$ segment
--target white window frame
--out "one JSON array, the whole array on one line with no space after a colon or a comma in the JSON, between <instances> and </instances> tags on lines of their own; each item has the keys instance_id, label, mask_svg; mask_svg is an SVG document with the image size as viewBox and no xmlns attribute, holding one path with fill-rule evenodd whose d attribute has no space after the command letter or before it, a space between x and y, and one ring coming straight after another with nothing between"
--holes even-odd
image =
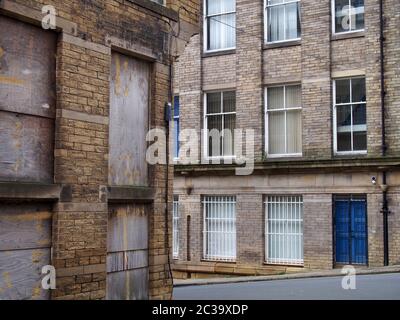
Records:
<instances>
[{"instance_id":1,"label":"white window frame","mask_svg":"<svg viewBox=\"0 0 400 320\"><path fill-rule=\"evenodd\" d=\"M301 83L294 83L292 84L285 84L269 86L265 87L264 91L265 103L264 109L265 119L264 127L265 129L265 151L268 158L273 158L296 157L302 157L302 152L298 153L271 154L269 152L269 128L268 124L269 118L269 112L284 112L285 116L285 151L287 148L287 112L298 110L302 111L302 103L300 100L300 107L287 109L285 108L286 104L286 87L293 86L300 86L301 89ZM284 88L283 96L284 94L284 108L278 109L268 110L268 88L273 88L282 87ZM303 150L303 144L302 147ZM303 143L303 138L302 141Z\"/></svg>"},{"instance_id":2,"label":"white window frame","mask_svg":"<svg viewBox=\"0 0 400 320\"><path fill-rule=\"evenodd\" d=\"M295 195L270 195L266 196L264 203L265 221L265 233L264 237L265 241L265 261L267 264L282 265L304 266L304 214L303 195ZM289 204L287 203L295 204L295 212L291 211L292 217L297 214L299 209L297 206L301 207L300 208L300 219L278 219L283 220L289 223L293 221L300 222L301 228L300 232L291 235L301 236L301 247L295 247L296 250L300 250L302 259L287 259L286 257L280 258L270 258L269 253L269 235L280 235L275 233L270 233L268 226L269 219L268 204L270 203ZM274 198L275 200L279 197L289 200L281 202L276 201L272 202L271 203L270 199ZM285 252L285 248L279 250L284 256ZM291 240L291 248L293 251L293 244ZM288 201L293 198L296 200L294 201ZM275 244L275 250L277 247Z\"/></svg>"},{"instance_id":3,"label":"white window frame","mask_svg":"<svg viewBox=\"0 0 400 320\"><path fill-rule=\"evenodd\" d=\"M208 124L207 103L207 94L212 93L221 93L221 111L223 111L223 92L229 92L233 91L236 93L236 89L225 89L221 90L210 91L204 92L203 118L203 152L205 160L209 161L216 160L233 160L236 158L235 151L235 146L234 146L232 155L213 156L209 156L208 139L209 141L208 132ZM235 112L226 112L214 113L210 115L222 115L237 114L236 107L236 100L235 103ZM222 117L222 128L224 128L224 117ZM234 136L234 131L232 134L232 139ZM224 131L222 130L221 134L223 135ZM236 129L236 123L235 126Z\"/></svg>"},{"instance_id":4,"label":"white window frame","mask_svg":"<svg viewBox=\"0 0 400 320\"><path fill-rule=\"evenodd\" d=\"M237 253L237 239L236 216L236 197L231 195L214 195L210 196L203 196L202 202L203 208L203 259L209 261L223 261L232 262L236 261ZM235 250L235 256L221 255L212 255L208 254L207 247L208 233L207 228L206 209L206 204L215 205L230 204L234 204L234 217L229 219L225 211L225 217L217 219L223 220L227 220L234 223L235 228L234 233L234 244L220 244L216 248L220 250L224 250L224 246L229 245L227 246L233 245ZM223 221L221 221L220 229L224 229ZM221 233L226 232L225 230Z\"/></svg>"},{"instance_id":5,"label":"white window frame","mask_svg":"<svg viewBox=\"0 0 400 320\"><path fill-rule=\"evenodd\" d=\"M218 49L209 50L208 47L208 34L207 30L208 26L208 19L212 19L213 17L225 15L230 14L235 14L236 17L236 3L235 6L235 11L228 11L217 14L209 15L207 15L208 10L207 9L207 0L203 0L204 15L203 16L203 52L206 53L220 52L223 51L232 50L236 49L236 46ZM235 44L236 42L236 22L235 25L231 28L234 29L235 39Z\"/></svg>"},{"instance_id":6,"label":"white window frame","mask_svg":"<svg viewBox=\"0 0 400 320\"><path fill-rule=\"evenodd\" d=\"M179 196L175 195L174 194L173 203L173 259L177 259L179 258L180 240L179 238L180 234L179 229L180 223L179 202Z\"/></svg>"},{"instance_id":7,"label":"white window frame","mask_svg":"<svg viewBox=\"0 0 400 320\"><path fill-rule=\"evenodd\" d=\"M338 78L333 80L333 119L334 151L334 155L365 155L368 151L366 150L338 151L337 148L337 106L346 105L357 105L364 104L366 109L367 105L367 101L354 103L352 101L352 88L351 79L365 79L365 76L353 76L355 77ZM350 80L350 103L344 103L336 104L336 80ZM353 150L353 134L351 134L351 147ZM368 132L367 121L365 122L367 138L368 136ZM353 123L353 119L352 108L351 106L351 123ZM353 125L350 126L353 127Z\"/></svg>"},{"instance_id":8,"label":"white window frame","mask_svg":"<svg viewBox=\"0 0 400 320\"><path fill-rule=\"evenodd\" d=\"M364 28L360 29L345 31L340 32L336 32L336 15L335 6L336 0L331 0L331 9L332 15L331 13L332 27L332 34L335 35L347 34L359 32L364 32L365 30L365 0L364 1ZM351 5L351 0L347 0L349 1L349 5ZM351 20L351 16L350 14L350 18ZM351 26L351 21L350 24Z\"/></svg>"},{"instance_id":9,"label":"white window frame","mask_svg":"<svg viewBox=\"0 0 400 320\"><path fill-rule=\"evenodd\" d=\"M263 12L264 18L264 43L266 44L285 43L285 42L300 41L301 37L289 39L274 41L268 41L268 19L267 8L270 7L276 6L285 5L293 3L301 2L301 0L294 0L284 3L269 5L267 3L268 0L264 0L264 8ZM301 18L301 8L300 10L300 20ZM286 15L286 9L283 14ZM301 25L301 20L300 23ZM286 29L286 24L285 27Z\"/></svg>"}]
</instances>

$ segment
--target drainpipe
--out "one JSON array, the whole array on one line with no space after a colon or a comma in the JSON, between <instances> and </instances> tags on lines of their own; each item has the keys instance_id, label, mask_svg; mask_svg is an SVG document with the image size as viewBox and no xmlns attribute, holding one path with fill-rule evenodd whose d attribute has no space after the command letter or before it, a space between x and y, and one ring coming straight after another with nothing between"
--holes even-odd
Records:
<instances>
[{"instance_id":1,"label":"drainpipe","mask_svg":"<svg viewBox=\"0 0 400 320\"><path fill-rule=\"evenodd\" d=\"M387 147L385 133L386 135L385 118L385 93L386 95L384 84L385 79L384 74L384 28L383 5L383 0L379 0L379 5L380 34L380 70L381 78L380 76L381 96L381 123L382 133L381 131L382 139L382 157L386 156ZM383 202L382 202L383 226L383 235L384 257L384 266L389 266L389 248L388 225L388 216L389 212L387 194L387 173L385 169L382 173L382 187L381 185Z\"/></svg>"}]
</instances>

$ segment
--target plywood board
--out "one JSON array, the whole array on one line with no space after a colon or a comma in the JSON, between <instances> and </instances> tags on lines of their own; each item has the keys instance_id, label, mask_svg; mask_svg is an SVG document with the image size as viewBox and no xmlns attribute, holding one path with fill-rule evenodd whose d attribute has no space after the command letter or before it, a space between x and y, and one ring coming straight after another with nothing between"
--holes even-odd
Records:
<instances>
[{"instance_id":1,"label":"plywood board","mask_svg":"<svg viewBox=\"0 0 400 320\"><path fill-rule=\"evenodd\" d=\"M56 51L57 35L55 32L47 30L10 18L4 16L0 16L0 110L4 110L27 114L55 118L56 100Z\"/></svg>"},{"instance_id":2,"label":"plywood board","mask_svg":"<svg viewBox=\"0 0 400 320\"><path fill-rule=\"evenodd\" d=\"M109 185L120 185L148 186L148 168L146 160L146 151L147 147L146 136L148 130L149 96L149 87L150 67L148 63L113 51L112 55L111 74L110 97L110 131L109 136L110 140L109 159Z\"/></svg>"}]
</instances>

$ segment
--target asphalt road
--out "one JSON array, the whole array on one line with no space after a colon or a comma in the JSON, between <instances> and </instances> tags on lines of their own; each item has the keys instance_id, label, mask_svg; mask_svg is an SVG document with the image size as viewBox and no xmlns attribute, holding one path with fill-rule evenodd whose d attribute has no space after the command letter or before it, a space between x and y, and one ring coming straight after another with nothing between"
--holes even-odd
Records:
<instances>
[{"instance_id":1,"label":"asphalt road","mask_svg":"<svg viewBox=\"0 0 400 320\"><path fill-rule=\"evenodd\" d=\"M335 277L313 278L281 280L263 281L236 283L204 285L183 286L175 287L173 295L175 300L236 300L240 299L249 300L313 300L317 299L324 300L345 300L349 299L362 300L366 299L377 300L381 299L396 300L400 300L400 273L394 273L390 274L361 275L357 276L355 281L356 289L352 290L344 290L342 287L342 277Z\"/></svg>"}]
</instances>

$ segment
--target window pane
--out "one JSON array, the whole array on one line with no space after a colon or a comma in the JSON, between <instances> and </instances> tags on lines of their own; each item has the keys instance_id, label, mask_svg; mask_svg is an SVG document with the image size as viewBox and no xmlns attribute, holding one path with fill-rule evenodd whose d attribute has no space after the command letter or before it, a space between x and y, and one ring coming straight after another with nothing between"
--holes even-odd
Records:
<instances>
[{"instance_id":1,"label":"window pane","mask_svg":"<svg viewBox=\"0 0 400 320\"><path fill-rule=\"evenodd\" d=\"M207 114L216 113L221 113L221 93L219 92L215 92L217 93L207 93Z\"/></svg>"},{"instance_id":2,"label":"window pane","mask_svg":"<svg viewBox=\"0 0 400 320\"><path fill-rule=\"evenodd\" d=\"M364 0L351 0L352 12L352 29L355 30L364 29Z\"/></svg>"},{"instance_id":3,"label":"window pane","mask_svg":"<svg viewBox=\"0 0 400 320\"><path fill-rule=\"evenodd\" d=\"M341 127L347 127L351 126L351 106L349 105L345 105L343 106L337 106L337 123L338 129ZM350 128L347 129L350 130Z\"/></svg>"},{"instance_id":4,"label":"window pane","mask_svg":"<svg viewBox=\"0 0 400 320\"><path fill-rule=\"evenodd\" d=\"M367 148L366 122L366 105L364 104L362 105L353 105L353 149L356 150L366 150Z\"/></svg>"},{"instance_id":5,"label":"window pane","mask_svg":"<svg viewBox=\"0 0 400 320\"><path fill-rule=\"evenodd\" d=\"M286 109L292 108L296 108L301 107L301 86L295 85L297 86L287 86L286 89Z\"/></svg>"},{"instance_id":6,"label":"window pane","mask_svg":"<svg viewBox=\"0 0 400 320\"><path fill-rule=\"evenodd\" d=\"M366 125L366 105L364 104L360 105L353 105L353 125Z\"/></svg>"},{"instance_id":7,"label":"window pane","mask_svg":"<svg viewBox=\"0 0 400 320\"><path fill-rule=\"evenodd\" d=\"M282 87L272 87L267 89L267 106L268 110L277 109L283 109L284 107L284 88Z\"/></svg>"},{"instance_id":8,"label":"window pane","mask_svg":"<svg viewBox=\"0 0 400 320\"><path fill-rule=\"evenodd\" d=\"M362 132L354 132L353 135L353 147L355 151L358 151L367 150L367 136L366 131Z\"/></svg>"},{"instance_id":9,"label":"window pane","mask_svg":"<svg viewBox=\"0 0 400 320\"><path fill-rule=\"evenodd\" d=\"M235 0L207 0L207 15L219 14L222 13L231 12L235 11Z\"/></svg>"},{"instance_id":10,"label":"window pane","mask_svg":"<svg viewBox=\"0 0 400 320\"><path fill-rule=\"evenodd\" d=\"M285 27L284 14L284 7L285 6L281 5L279 6L269 7L267 8L268 26L268 42L272 42L277 41L284 40L284 31Z\"/></svg>"},{"instance_id":11,"label":"window pane","mask_svg":"<svg viewBox=\"0 0 400 320\"><path fill-rule=\"evenodd\" d=\"M301 111L289 111L291 112L287 112L287 153L301 153L302 149L302 136L301 115Z\"/></svg>"},{"instance_id":12,"label":"window pane","mask_svg":"<svg viewBox=\"0 0 400 320\"><path fill-rule=\"evenodd\" d=\"M335 33L348 31L350 30L349 7L349 0L335 0Z\"/></svg>"},{"instance_id":13,"label":"window pane","mask_svg":"<svg viewBox=\"0 0 400 320\"><path fill-rule=\"evenodd\" d=\"M179 156L179 119L175 119L174 122L174 156L177 157Z\"/></svg>"},{"instance_id":14,"label":"window pane","mask_svg":"<svg viewBox=\"0 0 400 320\"><path fill-rule=\"evenodd\" d=\"M235 209L235 198L231 196L221 196L217 197L211 196L206 196L203 203L205 210L205 237L204 258L212 260L233 260L236 256L236 227L235 222L236 218Z\"/></svg>"},{"instance_id":15,"label":"window pane","mask_svg":"<svg viewBox=\"0 0 400 320\"><path fill-rule=\"evenodd\" d=\"M283 0L268 0L268 3L266 4L271 5L282 3L285 1Z\"/></svg>"},{"instance_id":16,"label":"window pane","mask_svg":"<svg viewBox=\"0 0 400 320\"><path fill-rule=\"evenodd\" d=\"M298 2L286 5L286 29L285 40L300 38L300 3Z\"/></svg>"},{"instance_id":17,"label":"window pane","mask_svg":"<svg viewBox=\"0 0 400 320\"><path fill-rule=\"evenodd\" d=\"M351 151L351 132L338 132L337 137L337 151Z\"/></svg>"},{"instance_id":18,"label":"window pane","mask_svg":"<svg viewBox=\"0 0 400 320\"><path fill-rule=\"evenodd\" d=\"M209 156L219 156L223 153L221 152L222 146L222 139L221 135L222 125L222 115L216 115L212 116L208 116L207 118L208 126L208 142Z\"/></svg>"},{"instance_id":19,"label":"window pane","mask_svg":"<svg viewBox=\"0 0 400 320\"><path fill-rule=\"evenodd\" d=\"M266 229L268 245L266 247L267 250L266 255L268 263L283 264L303 264L303 227L302 223L303 217L303 208L302 198L299 196L270 196L267 198L266 209Z\"/></svg>"},{"instance_id":20,"label":"window pane","mask_svg":"<svg viewBox=\"0 0 400 320\"><path fill-rule=\"evenodd\" d=\"M236 20L235 18L235 14L227 14L229 15L213 16L208 19L208 50L214 50L235 47L235 24Z\"/></svg>"},{"instance_id":21,"label":"window pane","mask_svg":"<svg viewBox=\"0 0 400 320\"><path fill-rule=\"evenodd\" d=\"M352 88L352 102L364 102L367 100L366 99L365 78L353 78L352 80L351 78Z\"/></svg>"},{"instance_id":22,"label":"window pane","mask_svg":"<svg viewBox=\"0 0 400 320\"><path fill-rule=\"evenodd\" d=\"M223 95L223 112L235 112L235 99L236 101L235 91L231 91L227 92L224 92Z\"/></svg>"},{"instance_id":23,"label":"window pane","mask_svg":"<svg viewBox=\"0 0 400 320\"><path fill-rule=\"evenodd\" d=\"M174 117L179 117L179 96L174 96Z\"/></svg>"},{"instance_id":24,"label":"window pane","mask_svg":"<svg viewBox=\"0 0 400 320\"><path fill-rule=\"evenodd\" d=\"M269 154L283 154L286 152L285 147L285 125L284 120L285 122L285 117L284 112L270 112L268 115L268 137L269 149L268 147Z\"/></svg>"},{"instance_id":25,"label":"window pane","mask_svg":"<svg viewBox=\"0 0 400 320\"><path fill-rule=\"evenodd\" d=\"M337 80L335 81L336 85L336 102L337 104L342 103L349 103L350 101L350 81L349 79L345 79L343 80Z\"/></svg>"},{"instance_id":26,"label":"window pane","mask_svg":"<svg viewBox=\"0 0 400 320\"><path fill-rule=\"evenodd\" d=\"M351 151L351 106L348 105L344 106L337 106L337 151Z\"/></svg>"},{"instance_id":27,"label":"window pane","mask_svg":"<svg viewBox=\"0 0 400 320\"><path fill-rule=\"evenodd\" d=\"M223 155L225 156L229 156L234 154L234 132L236 119L236 115L234 114L224 115L224 122L223 143Z\"/></svg>"}]
</instances>

